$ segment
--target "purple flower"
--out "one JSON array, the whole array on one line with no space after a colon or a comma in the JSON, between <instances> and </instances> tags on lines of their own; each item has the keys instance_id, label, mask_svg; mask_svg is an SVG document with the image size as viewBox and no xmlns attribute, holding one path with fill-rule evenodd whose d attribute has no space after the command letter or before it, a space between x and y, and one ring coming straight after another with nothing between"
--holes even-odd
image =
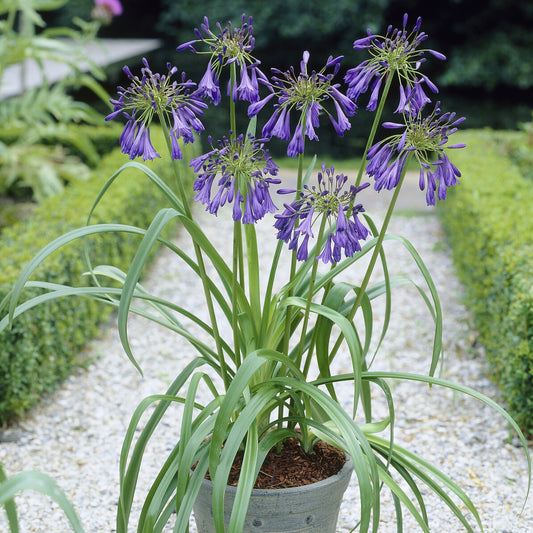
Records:
<instances>
[{"instance_id":1,"label":"purple flower","mask_svg":"<svg viewBox=\"0 0 533 533\"><path fill-rule=\"evenodd\" d=\"M310 53L306 51L300 64L300 73L296 74L294 67L283 73L277 69L271 69L274 75L269 86L271 93L262 100L249 106L248 113L250 117L254 116L274 97L278 98L273 113L262 129L262 135L268 138L277 137L283 140L291 140L288 146L287 154L291 157L295 157L303 152L305 135L311 140L319 140L315 130L319 125L319 118L320 112L328 115L337 133L342 136L351 126L347 117L356 114L356 104L339 91L340 84L333 84L333 79L339 70L342 57L333 58L331 55L323 68L320 72L313 71L308 75L307 68ZM291 112L296 115L294 130L291 134ZM330 68L334 71L326 74L326 70Z\"/></svg>"},{"instance_id":2,"label":"purple flower","mask_svg":"<svg viewBox=\"0 0 533 533\"><path fill-rule=\"evenodd\" d=\"M228 203L234 203L233 210L233 219L245 223L254 223L266 214L277 210L270 195L269 188L270 184L279 184L281 180L273 178L279 170L269 155L268 150L264 149L264 139L256 139L252 136L245 138L242 134L236 138L225 138L218 142L219 147L192 160L190 165L198 175L193 188L197 193L195 199L205 205L208 212L216 215L219 208Z\"/></svg>"},{"instance_id":3,"label":"purple flower","mask_svg":"<svg viewBox=\"0 0 533 533\"><path fill-rule=\"evenodd\" d=\"M437 196L439 200L445 200L447 196L447 188L455 185L460 182L456 179L461 176L461 173L449 159L447 153L438 154L438 160L432 164L437 168L432 172L428 170L426 173L427 184L426 193L426 200L428 205L435 205L435 192L437 189ZM421 175L420 186L421 190L425 189ZM423 173L422 168L421 166L421 173Z\"/></svg>"},{"instance_id":4,"label":"purple flower","mask_svg":"<svg viewBox=\"0 0 533 533\"><path fill-rule=\"evenodd\" d=\"M218 81L218 75L213 70L211 66L211 61L210 61L207 68L205 73L198 85L197 94L198 95L204 98L208 98L214 105L218 105L221 100L221 96L220 89Z\"/></svg>"},{"instance_id":5,"label":"purple flower","mask_svg":"<svg viewBox=\"0 0 533 533\"><path fill-rule=\"evenodd\" d=\"M244 13L241 18L241 27L234 27L230 21L223 29L220 23L216 24L218 34L213 33L210 28L208 18L204 17L200 32L196 27L195 32L198 39L186 42L176 48L179 51L187 49L197 53L195 45L200 42L209 48L210 59L206 72L198 86L198 93L201 97L209 99L214 105L219 105L221 98L219 79L224 67L233 63L237 65L240 81L233 89L232 98L254 103L259 101L259 80L263 83L268 83L265 76L259 69L259 62L251 55L255 45L253 34L252 17L247 17ZM230 88L228 84L228 96L230 93Z\"/></svg>"},{"instance_id":6,"label":"purple flower","mask_svg":"<svg viewBox=\"0 0 533 533\"><path fill-rule=\"evenodd\" d=\"M288 146L287 153L290 157L297 157L299 153L303 153L304 145L303 128L302 124L297 124L293 137L290 142Z\"/></svg>"},{"instance_id":7,"label":"purple flower","mask_svg":"<svg viewBox=\"0 0 533 533\"><path fill-rule=\"evenodd\" d=\"M424 190L427 181L426 197L427 205L435 205L435 191L439 200L445 199L447 194L447 188L456 185L461 174L449 159L446 150L465 147L465 143L449 144L449 136L457 131L457 126L464 121L464 117L456 118L456 113L441 113L438 102L429 117L423 118L421 108L416 115L407 114L403 116L407 119L404 124L386 122L382 125L389 129L403 129L403 131L373 145L367 152L367 174L375 179L374 190L393 189L399 182L409 155L413 155L420 165L420 174L419 181L420 189ZM438 159L431 164L429 160L435 153Z\"/></svg>"},{"instance_id":8,"label":"purple flower","mask_svg":"<svg viewBox=\"0 0 533 533\"><path fill-rule=\"evenodd\" d=\"M427 33L420 32L421 18L418 18L412 32L408 33L406 29L408 17L404 14L402 30L394 29L389 26L386 36L374 35L368 30L367 37L356 40L353 44L354 48L358 50L368 49L372 57L346 72L345 81L348 85L347 96L356 102L360 95L367 92L370 87L372 91L367 110L375 110L379 96L379 91L382 85L382 80L396 73L400 82L400 102L395 112L410 112L415 114L426 103L430 101L422 86L422 82L434 93L438 92L436 85L418 71L420 64L426 60L422 55L426 52L441 60L447 59L443 54L429 49L419 49L420 44L427 39Z\"/></svg>"},{"instance_id":9,"label":"purple flower","mask_svg":"<svg viewBox=\"0 0 533 533\"><path fill-rule=\"evenodd\" d=\"M310 187L306 185L303 190L295 200L289 204L285 204L283 213L275 215L276 221L274 225L278 231L277 238L289 244L289 249L296 250L296 259L303 261L308 260L308 247L310 239L316 238L312 230L313 225L326 228L322 239L323 243L318 243L319 248L315 255L315 260L321 260L325 263L335 263L340 261L343 250L346 257L352 257L357 251L361 250L360 241L367 238L369 231L358 218L358 214L364 211L361 204L355 205L355 200L358 193L368 186L368 182L357 188L352 185L346 190L347 177L343 174L335 175L333 166L328 169L323 162L321 172L318 173L318 186ZM295 193L295 190L279 190L283 194Z\"/></svg>"},{"instance_id":10,"label":"purple flower","mask_svg":"<svg viewBox=\"0 0 533 533\"><path fill-rule=\"evenodd\" d=\"M256 72L255 68L251 68L251 77L248 73L248 67L245 65L241 65L241 81L237 89L237 93L240 100L251 102L257 102L259 99L259 91Z\"/></svg>"},{"instance_id":11,"label":"purple flower","mask_svg":"<svg viewBox=\"0 0 533 533\"><path fill-rule=\"evenodd\" d=\"M132 83L126 88L118 87L118 99L112 99L110 103L114 104L114 111L107 116L105 120L112 120L123 114L126 118L127 122L120 138L120 142L123 153L128 154L131 160L142 155L144 160L160 157L151 144L149 130L150 125L155 115L163 116L166 123L170 124L171 154L172 159L182 159L182 154L177 140L182 138L185 143L194 142L194 132L199 133L205 129L198 117L207 106L201 99L192 92L196 85L189 80L186 80L186 74L182 73L180 82L170 80L177 70L168 63L168 75L152 74L147 61L143 58L142 78L134 76L126 65L123 69Z\"/></svg>"}]
</instances>

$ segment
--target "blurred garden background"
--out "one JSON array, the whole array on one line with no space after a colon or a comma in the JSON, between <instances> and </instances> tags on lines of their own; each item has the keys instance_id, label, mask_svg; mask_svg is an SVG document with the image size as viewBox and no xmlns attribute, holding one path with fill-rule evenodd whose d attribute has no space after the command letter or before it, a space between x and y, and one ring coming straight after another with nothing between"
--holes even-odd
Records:
<instances>
[{"instance_id":1,"label":"blurred garden background","mask_svg":"<svg viewBox=\"0 0 533 533\"><path fill-rule=\"evenodd\" d=\"M410 25L421 15L424 30L430 37L426 45L447 55L447 62L433 61L424 66L424 71L437 85L446 108L468 117L467 128L491 127L501 129L516 129L520 123L531 119L533 76L533 2L516 2L511 9L505 0L486 0L481 11L475 0L445 0L437 5L419 0L338 0L334 2L315 0L223 0L194 1L156 0L148 3L137 0L129 0L124 3L124 13L99 33L103 37L160 38L163 43L162 49L148 57L154 69L163 69L168 60L195 80L202 76L203 63L190 53L174 51L177 45L195 38L193 28L200 26L204 16L208 15L212 27L217 20L224 24L228 19L239 23L242 12L253 16L257 57L261 58L265 73L274 66L282 70L298 64L305 49L311 52L311 66L322 66L329 54L345 56L344 68L348 69L359 63L363 55L352 49L352 43L370 28L373 32L384 33L388 24L400 26L404 12L410 14ZM337 144L346 151L361 148L358 133L367 132L364 105L349 136L353 143L336 143L332 133L330 144L321 136L320 148L331 151L329 155L347 157L351 153L338 153ZM49 20L52 25L64 25L75 16L89 15L93 0L71 0L66 6L50 14ZM109 90L119 81L120 71L109 72Z\"/></svg>"},{"instance_id":2,"label":"blurred garden background","mask_svg":"<svg viewBox=\"0 0 533 533\"><path fill-rule=\"evenodd\" d=\"M159 45L145 54L153 71L165 72L169 61L194 81L201 80L206 63L190 52L176 52L177 45L195 39L194 30L207 14L212 28L231 19L238 25L243 13L253 17L256 57L261 58L263 71L269 73L272 66L284 71L299 64L304 50L311 52L310 67L319 69L330 55L344 55L343 70L359 64L363 58L351 45L368 31L385 34L388 26L401 27L404 12L409 14L408 30L421 15L423 31L429 35L426 46L447 55L444 63L436 59L423 66L423 72L439 86L444 111L453 111L466 118L468 148L457 163L466 178L439 212L446 231L455 235L451 243L460 279L466 287L465 300L474 313L480 341L484 343L504 400L527 432L533 433L533 246L529 242L533 229L530 207L533 203L533 134L532 118L533 56L533 2L519 2L510 7L505 0L486 0L481 11L475 0L443 0L438 5L420 0L215 0L199 2L194 0L122 1L121 13L108 13L107 20L95 15L95 0L0 0L0 70L3 86L10 81L7 68L31 57L39 64L68 50L72 74L55 83L44 80L43 85L0 101L0 307L24 264L54 236L84 224L94 196L118 164L127 160L117 145L122 125L103 121L118 85L128 85L122 68L126 62L134 74L140 71L142 54L133 54L126 60L109 60L104 67L90 63L86 72L76 68L86 61L83 45L105 39L157 39ZM0 334L0 425L16 419L80 364L77 354L107 315L95 303L59 302L28 312ZM149 224L157 202L144 184L131 182L115 192L114 201L101 210L102 220L126 220L141 226ZM338 161L360 157L371 119L363 101L342 143L337 141L332 127L321 130L320 141L309 146ZM49 281L69 280L86 270L79 250L54 259L45 275ZM103 260L127 264L135 242L107 242L97 245ZM228 133L216 120L226 114L207 109L205 119L215 140ZM270 149L274 155L284 155L285 147L273 140ZM196 142L189 150L201 150ZM206 148L207 134L200 138ZM121 5L115 0L103 4Z\"/></svg>"}]
</instances>

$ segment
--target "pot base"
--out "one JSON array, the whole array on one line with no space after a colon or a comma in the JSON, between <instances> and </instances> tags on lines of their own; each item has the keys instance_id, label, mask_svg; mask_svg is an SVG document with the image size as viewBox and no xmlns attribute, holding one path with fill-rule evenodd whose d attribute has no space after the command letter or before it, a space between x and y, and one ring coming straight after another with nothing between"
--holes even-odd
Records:
<instances>
[{"instance_id":1,"label":"pot base","mask_svg":"<svg viewBox=\"0 0 533 533\"><path fill-rule=\"evenodd\" d=\"M349 457L339 473L324 480L303 486L280 489L253 489L243 531L243 533L335 533L339 510L343 495L348 486L354 466ZM194 512L198 533L215 533L212 510L212 482L206 478L203 482L194 507ZM225 527L228 526L237 488L229 485L226 489L224 502L225 514Z\"/></svg>"}]
</instances>

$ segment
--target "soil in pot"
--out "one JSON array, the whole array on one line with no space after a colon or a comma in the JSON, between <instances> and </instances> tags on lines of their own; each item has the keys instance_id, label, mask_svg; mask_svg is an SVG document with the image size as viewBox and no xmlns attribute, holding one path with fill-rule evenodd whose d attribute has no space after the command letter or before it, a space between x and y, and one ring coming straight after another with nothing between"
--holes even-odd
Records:
<instances>
[{"instance_id":1,"label":"soil in pot","mask_svg":"<svg viewBox=\"0 0 533 533\"><path fill-rule=\"evenodd\" d=\"M275 489L295 487L309 484L324 480L338 473L346 462L346 456L342 451L322 441L317 443L309 455L305 452L295 437L284 442L279 454L276 448L272 448L267 455L257 478L254 488L259 489ZM228 485L237 486L242 462L243 453L239 452L236 457L228 481ZM209 473L206 477L209 479Z\"/></svg>"}]
</instances>

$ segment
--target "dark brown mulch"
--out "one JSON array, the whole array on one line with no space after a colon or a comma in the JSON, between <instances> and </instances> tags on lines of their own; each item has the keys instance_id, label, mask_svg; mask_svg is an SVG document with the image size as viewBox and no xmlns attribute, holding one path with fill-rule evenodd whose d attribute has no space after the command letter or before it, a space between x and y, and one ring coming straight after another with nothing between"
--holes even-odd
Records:
<instances>
[{"instance_id":1,"label":"dark brown mulch","mask_svg":"<svg viewBox=\"0 0 533 533\"><path fill-rule=\"evenodd\" d=\"M280 453L278 454L276 448L270 450L261 468L257 479L254 488L271 489L287 488L305 485L320 481L338 473L345 463L345 456L343 452L336 448L323 442L316 443L311 454L306 454L300 445L298 439L294 438L284 442ZM238 482L242 460L242 452L239 452L236 457L229 478L229 484L236 486Z\"/></svg>"}]
</instances>

